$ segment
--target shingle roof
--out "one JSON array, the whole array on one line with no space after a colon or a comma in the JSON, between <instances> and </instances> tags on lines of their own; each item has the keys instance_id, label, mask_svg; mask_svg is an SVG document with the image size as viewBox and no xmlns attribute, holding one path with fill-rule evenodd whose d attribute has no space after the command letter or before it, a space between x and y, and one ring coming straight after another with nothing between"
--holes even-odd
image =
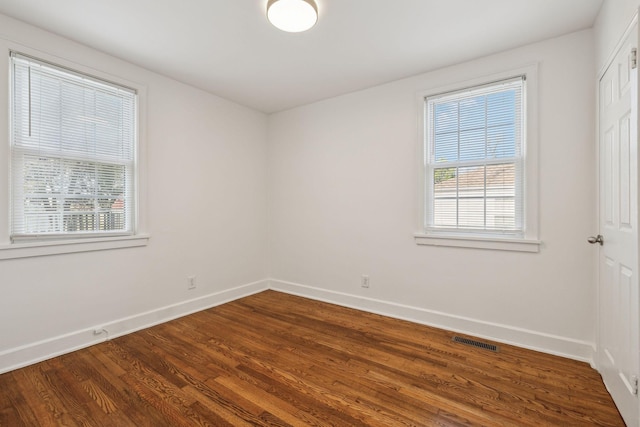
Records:
<instances>
[{"instance_id":1,"label":"shingle roof","mask_svg":"<svg viewBox=\"0 0 640 427\"><path fill-rule=\"evenodd\" d=\"M459 168L467 171L460 173L456 180L455 176L437 183L434 187L436 192L445 191L451 191L455 190L457 185L460 190L466 189L468 190L482 188L484 187L485 173L485 168L482 166L470 168ZM501 164L497 165L488 165L486 168L486 174L487 188L509 188L513 187L515 180L515 168L514 164Z\"/></svg>"}]
</instances>

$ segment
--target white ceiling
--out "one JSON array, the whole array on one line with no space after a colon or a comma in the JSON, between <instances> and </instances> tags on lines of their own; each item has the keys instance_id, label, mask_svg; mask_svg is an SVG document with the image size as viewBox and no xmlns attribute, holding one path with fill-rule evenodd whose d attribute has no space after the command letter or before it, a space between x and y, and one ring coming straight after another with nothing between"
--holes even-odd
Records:
<instances>
[{"instance_id":1,"label":"white ceiling","mask_svg":"<svg viewBox=\"0 0 640 427\"><path fill-rule=\"evenodd\" d=\"M603 0L318 0L319 20L315 27L304 33L284 33L271 26L265 18L266 0L0 0L0 13L19 19L260 111L271 113L380 84L592 26Z\"/></svg>"}]
</instances>

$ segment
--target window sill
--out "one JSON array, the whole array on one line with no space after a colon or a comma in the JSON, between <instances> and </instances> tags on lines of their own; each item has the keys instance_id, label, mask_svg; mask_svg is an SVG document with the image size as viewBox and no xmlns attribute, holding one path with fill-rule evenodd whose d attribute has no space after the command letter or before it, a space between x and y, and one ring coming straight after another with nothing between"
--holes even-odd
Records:
<instances>
[{"instance_id":1,"label":"window sill","mask_svg":"<svg viewBox=\"0 0 640 427\"><path fill-rule=\"evenodd\" d=\"M414 234L416 244L421 245L468 248L525 252L538 253L542 242L538 240L534 240L518 238L511 239L507 238L496 238L469 236L450 236L452 235L443 236L419 233Z\"/></svg>"},{"instance_id":2,"label":"window sill","mask_svg":"<svg viewBox=\"0 0 640 427\"><path fill-rule=\"evenodd\" d=\"M28 242L23 242L6 245L0 245L0 260L34 257L62 254L105 250L146 246L150 237L149 235L142 234L133 236L107 237L67 240Z\"/></svg>"}]
</instances>

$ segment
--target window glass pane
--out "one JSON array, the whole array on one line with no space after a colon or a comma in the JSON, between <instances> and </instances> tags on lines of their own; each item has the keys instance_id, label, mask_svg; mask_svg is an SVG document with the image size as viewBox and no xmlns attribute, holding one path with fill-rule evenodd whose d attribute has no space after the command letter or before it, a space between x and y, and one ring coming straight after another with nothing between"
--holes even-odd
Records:
<instances>
[{"instance_id":1,"label":"window glass pane","mask_svg":"<svg viewBox=\"0 0 640 427\"><path fill-rule=\"evenodd\" d=\"M516 213L515 208L515 167L513 164L487 165L487 187L486 191L487 203L487 228L513 230L516 225L515 217Z\"/></svg>"},{"instance_id":2,"label":"window glass pane","mask_svg":"<svg viewBox=\"0 0 640 427\"><path fill-rule=\"evenodd\" d=\"M470 197L466 198L459 199L459 227L469 229L484 229L484 199L481 197L475 197L473 198Z\"/></svg>"},{"instance_id":3,"label":"window glass pane","mask_svg":"<svg viewBox=\"0 0 640 427\"><path fill-rule=\"evenodd\" d=\"M452 161L458 161L458 132L452 133L437 134L435 137L436 144L435 145L435 162Z\"/></svg>"},{"instance_id":4,"label":"window glass pane","mask_svg":"<svg viewBox=\"0 0 640 427\"><path fill-rule=\"evenodd\" d=\"M486 118L485 101L486 96L477 96L469 99L465 99L459 102L460 114L460 130L481 129L485 127Z\"/></svg>"},{"instance_id":5,"label":"window glass pane","mask_svg":"<svg viewBox=\"0 0 640 427\"><path fill-rule=\"evenodd\" d=\"M487 106L487 126L491 127L499 125L512 124L515 122L515 118L516 112L515 108L516 102L516 91L512 90L507 90L496 93L489 94L486 98Z\"/></svg>"},{"instance_id":6,"label":"window glass pane","mask_svg":"<svg viewBox=\"0 0 640 427\"><path fill-rule=\"evenodd\" d=\"M466 228L480 228L484 227L484 213L485 171L485 167L465 167L459 169L458 179L459 217L459 226Z\"/></svg>"},{"instance_id":7,"label":"window glass pane","mask_svg":"<svg viewBox=\"0 0 640 427\"><path fill-rule=\"evenodd\" d=\"M434 170L433 183L434 181L434 199L433 206L434 222L436 226L447 227L457 227L457 189L456 168L440 168Z\"/></svg>"},{"instance_id":8,"label":"window glass pane","mask_svg":"<svg viewBox=\"0 0 640 427\"><path fill-rule=\"evenodd\" d=\"M475 129L463 131L460 134L460 160L463 161L485 159L485 128L480 129Z\"/></svg>"},{"instance_id":9,"label":"window glass pane","mask_svg":"<svg viewBox=\"0 0 640 427\"><path fill-rule=\"evenodd\" d=\"M516 156L516 136L514 126L512 123L507 125L502 125L487 129L487 158L491 159L494 158L512 158Z\"/></svg>"},{"instance_id":10,"label":"window glass pane","mask_svg":"<svg viewBox=\"0 0 640 427\"><path fill-rule=\"evenodd\" d=\"M458 131L458 106L456 102L449 103L443 103L435 105L435 134L449 133Z\"/></svg>"}]
</instances>

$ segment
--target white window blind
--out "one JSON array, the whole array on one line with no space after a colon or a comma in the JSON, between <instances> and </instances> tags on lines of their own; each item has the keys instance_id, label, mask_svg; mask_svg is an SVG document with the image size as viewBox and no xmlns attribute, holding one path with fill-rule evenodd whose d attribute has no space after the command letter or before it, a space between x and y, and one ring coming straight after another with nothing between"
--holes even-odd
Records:
<instances>
[{"instance_id":1,"label":"white window blind","mask_svg":"<svg viewBox=\"0 0 640 427\"><path fill-rule=\"evenodd\" d=\"M12 78L11 113L11 240L25 238L109 236L134 233L135 223L136 94L134 90L12 52L11 56Z\"/></svg>"},{"instance_id":2,"label":"white window blind","mask_svg":"<svg viewBox=\"0 0 640 427\"><path fill-rule=\"evenodd\" d=\"M525 77L519 77L468 89L425 97L425 163L427 174L425 178L427 188L425 225L427 230L480 233L485 234L522 234L524 230L523 156L524 148L524 103Z\"/></svg>"}]
</instances>

